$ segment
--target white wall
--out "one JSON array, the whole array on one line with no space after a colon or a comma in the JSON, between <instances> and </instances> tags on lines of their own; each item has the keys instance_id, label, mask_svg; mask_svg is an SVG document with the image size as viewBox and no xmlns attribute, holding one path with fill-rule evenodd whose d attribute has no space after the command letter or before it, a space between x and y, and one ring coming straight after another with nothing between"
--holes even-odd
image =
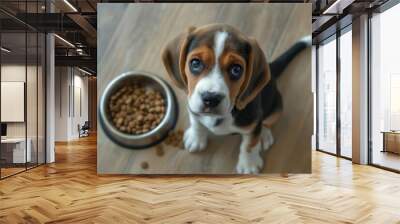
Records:
<instances>
[{"instance_id":1,"label":"white wall","mask_svg":"<svg viewBox=\"0 0 400 224\"><path fill-rule=\"evenodd\" d=\"M56 67L55 98L55 141L67 141L79 138L78 125L83 125L88 119L88 78L81 72L75 68L69 67ZM80 110L79 106L81 106L81 114Z\"/></svg>"},{"instance_id":2,"label":"white wall","mask_svg":"<svg viewBox=\"0 0 400 224\"><path fill-rule=\"evenodd\" d=\"M68 90L70 82L70 77L66 74L68 74L68 67L56 67L55 70L55 141L68 141L68 121L69 113L68 109L69 107L68 102L69 98L68 94L69 90Z\"/></svg>"},{"instance_id":3,"label":"white wall","mask_svg":"<svg viewBox=\"0 0 400 224\"><path fill-rule=\"evenodd\" d=\"M24 63L24 65L8 64L10 65L2 65L1 68L1 80L4 81L20 81L25 82L25 77L26 73L25 70L26 68ZM28 70L29 70L33 68L32 66L28 66Z\"/></svg>"},{"instance_id":4,"label":"white wall","mask_svg":"<svg viewBox=\"0 0 400 224\"><path fill-rule=\"evenodd\" d=\"M75 110L75 113L73 113L72 126L71 135L75 138L77 138L79 133L77 128L78 124L83 125L85 121L88 121L88 77L86 76L82 76L81 77L82 73L79 73L79 75L75 75L74 78L74 92L75 96L73 96L75 105L73 109ZM80 103L78 102L80 99ZM78 107L81 106L81 108Z\"/></svg>"}]
</instances>

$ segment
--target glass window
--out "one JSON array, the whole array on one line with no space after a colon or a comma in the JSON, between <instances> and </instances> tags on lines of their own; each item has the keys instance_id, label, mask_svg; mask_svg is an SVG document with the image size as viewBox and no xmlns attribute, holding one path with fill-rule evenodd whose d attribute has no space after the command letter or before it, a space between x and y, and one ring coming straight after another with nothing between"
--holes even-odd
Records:
<instances>
[{"instance_id":1,"label":"glass window","mask_svg":"<svg viewBox=\"0 0 400 224\"><path fill-rule=\"evenodd\" d=\"M400 32L396 28L400 19L400 4L399 4L382 13L374 15L371 20L372 43L371 56L372 61L371 86L371 127L372 153L372 163L378 165L397 170L400 170L400 76L400 66L398 54L400 51Z\"/></svg>"},{"instance_id":2,"label":"glass window","mask_svg":"<svg viewBox=\"0 0 400 224\"><path fill-rule=\"evenodd\" d=\"M340 148L341 156L344 156L350 158L352 157L352 34L351 29L340 36L340 123L340 132L341 138L340 142L341 144Z\"/></svg>"},{"instance_id":3,"label":"glass window","mask_svg":"<svg viewBox=\"0 0 400 224\"><path fill-rule=\"evenodd\" d=\"M332 40L326 43L319 46L318 51L318 121L318 149L328 152L332 153L336 153L336 41L335 37L332 37Z\"/></svg>"},{"instance_id":4,"label":"glass window","mask_svg":"<svg viewBox=\"0 0 400 224\"><path fill-rule=\"evenodd\" d=\"M316 71L317 65L316 58L317 60L316 51L316 47L314 44L312 47L312 89L314 106L313 109L313 126L312 145L312 150L316 150L316 143L317 123L316 114L317 110L316 101L317 103L316 96L316 91L317 93L316 86Z\"/></svg>"}]
</instances>

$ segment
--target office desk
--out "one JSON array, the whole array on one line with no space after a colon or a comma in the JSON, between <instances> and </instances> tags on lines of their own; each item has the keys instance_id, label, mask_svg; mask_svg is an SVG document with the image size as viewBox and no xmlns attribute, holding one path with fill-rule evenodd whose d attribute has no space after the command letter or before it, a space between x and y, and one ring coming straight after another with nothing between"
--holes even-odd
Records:
<instances>
[{"instance_id":1,"label":"office desk","mask_svg":"<svg viewBox=\"0 0 400 224\"><path fill-rule=\"evenodd\" d=\"M25 138L4 138L6 139L1 139L1 150L2 150L1 154L2 158L1 159L6 161L6 163L20 163L31 162L32 155L31 152L31 148L32 142L30 138L27 138L26 141L28 143L25 152Z\"/></svg>"}]
</instances>

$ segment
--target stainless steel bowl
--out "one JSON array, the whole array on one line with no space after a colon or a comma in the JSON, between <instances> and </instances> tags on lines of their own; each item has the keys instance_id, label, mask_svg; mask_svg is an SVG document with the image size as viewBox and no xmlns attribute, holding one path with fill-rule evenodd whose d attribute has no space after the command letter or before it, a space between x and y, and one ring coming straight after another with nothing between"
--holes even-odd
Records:
<instances>
[{"instance_id":1,"label":"stainless steel bowl","mask_svg":"<svg viewBox=\"0 0 400 224\"><path fill-rule=\"evenodd\" d=\"M100 117L100 122L106 135L113 141L121 146L133 149L142 149L147 148L160 142L167 136L169 131L174 128L177 120L178 112L175 95L169 85L163 80L155 75L145 72L133 71L124 73L112 80L105 89L100 99L99 113ZM108 102L113 93L124 85L130 82L138 82L146 86L158 91L162 94L166 103L166 109L164 117L157 127L146 133L140 134L138 135L125 133L118 130L113 124L108 113Z\"/></svg>"}]
</instances>

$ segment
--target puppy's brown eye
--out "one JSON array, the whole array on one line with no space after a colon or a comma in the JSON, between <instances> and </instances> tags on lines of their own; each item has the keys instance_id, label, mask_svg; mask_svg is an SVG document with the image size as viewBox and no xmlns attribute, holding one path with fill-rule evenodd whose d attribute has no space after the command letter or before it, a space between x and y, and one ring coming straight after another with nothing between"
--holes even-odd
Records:
<instances>
[{"instance_id":1,"label":"puppy's brown eye","mask_svg":"<svg viewBox=\"0 0 400 224\"><path fill-rule=\"evenodd\" d=\"M229 75L231 80L236 80L240 79L241 75L242 75L243 71L242 67L238 64L234 64L230 66L229 71Z\"/></svg>"},{"instance_id":2,"label":"puppy's brown eye","mask_svg":"<svg viewBox=\"0 0 400 224\"><path fill-rule=\"evenodd\" d=\"M201 73L203 71L204 67L204 65L201 60L197 59L192 59L190 62L190 70L193 74L197 75Z\"/></svg>"}]
</instances>

